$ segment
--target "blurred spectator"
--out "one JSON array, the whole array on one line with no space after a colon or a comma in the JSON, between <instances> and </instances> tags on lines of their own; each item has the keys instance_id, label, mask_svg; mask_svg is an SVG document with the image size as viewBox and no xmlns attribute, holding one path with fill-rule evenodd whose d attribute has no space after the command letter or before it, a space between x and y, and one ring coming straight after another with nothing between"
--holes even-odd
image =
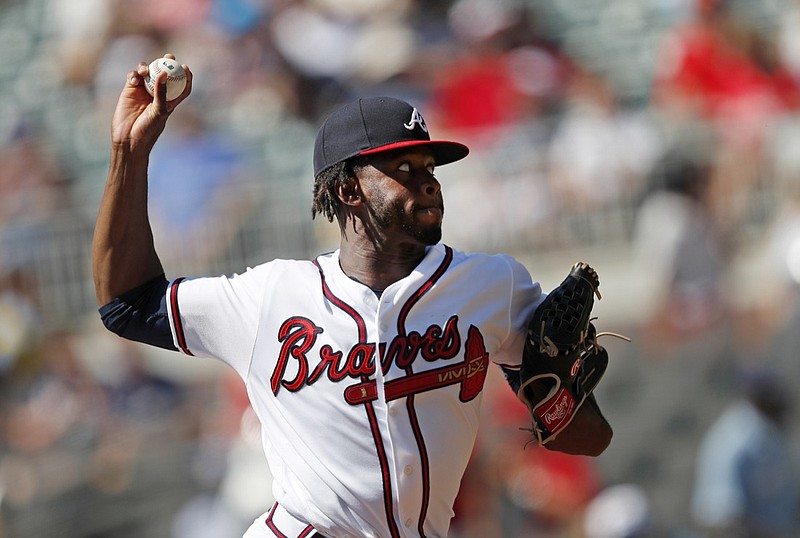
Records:
<instances>
[{"instance_id":1,"label":"blurred spectator","mask_svg":"<svg viewBox=\"0 0 800 538\"><path fill-rule=\"evenodd\" d=\"M795 179L788 185L767 231L766 244L769 250L769 261L774 264L776 285L784 299L795 298L800 290L800 180Z\"/></svg>"},{"instance_id":2,"label":"blurred spectator","mask_svg":"<svg viewBox=\"0 0 800 538\"><path fill-rule=\"evenodd\" d=\"M28 524L21 515L68 496L84 486L86 454L100 427L104 408L103 393L92 381L83 368L71 342L70 333L59 331L45 334L36 349L32 362L38 367L19 372L10 393L4 395L5 404L0 410L0 482L8 486L4 500L4 512L8 517L9 533L21 535L36 535L34 529L46 526L46 520Z\"/></svg>"},{"instance_id":3,"label":"blurred spectator","mask_svg":"<svg viewBox=\"0 0 800 538\"><path fill-rule=\"evenodd\" d=\"M786 430L791 414L792 399L786 382L775 372L763 368L744 371L741 396L732 402L706 432L697 455L695 480L691 505L692 514L696 523L709 537L786 538L797 536L799 531L800 483Z\"/></svg>"},{"instance_id":4,"label":"blurred spectator","mask_svg":"<svg viewBox=\"0 0 800 538\"><path fill-rule=\"evenodd\" d=\"M749 293L743 294L741 301L745 304L737 314L737 336L742 345L748 345L752 354L781 358L794 370L799 367L796 351L800 342L800 182L794 177L784 181L781 199L777 200L763 233L751 248L746 275L756 279Z\"/></svg>"},{"instance_id":5,"label":"blurred spectator","mask_svg":"<svg viewBox=\"0 0 800 538\"><path fill-rule=\"evenodd\" d=\"M619 107L618 98L608 80L582 66L573 73L565 98L564 111L557 124L549 150L550 180L561 210L569 214L586 212L599 208L622 204L634 198L643 188L646 175L661 150L660 141L654 126L644 115L625 111Z\"/></svg>"},{"instance_id":6,"label":"blurred spectator","mask_svg":"<svg viewBox=\"0 0 800 538\"><path fill-rule=\"evenodd\" d=\"M65 82L79 86L85 86L91 82L100 59L103 47L110 34L116 11L116 0L84 0L78 3L68 0L48 0L44 11L47 18L46 23L50 31L53 44L52 48L57 57L60 72L63 76Z\"/></svg>"},{"instance_id":7,"label":"blurred spectator","mask_svg":"<svg viewBox=\"0 0 800 538\"><path fill-rule=\"evenodd\" d=\"M0 222L1 230L6 227L27 225L42 222L58 210L65 207L69 199L68 194L69 182L62 164L57 159L53 148L47 145L45 134L32 125L20 125L15 138L6 147L0 147ZM21 256L23 252L6 252L6 256L12 255Z\"/></svg>"},{"instance_id":8,"label":"blurred spectator","mask_svg":"<svg viewBox=\"0 0 800 538\"><path fill-rule=\"evenodd\" d=\"M352 86L377 84L403 71L411 60L415 45L413 33L409 30L407 17L412 3L408 0L384 0L368 2L352 1L319 1L313 2L294 2L286 4L275 13L269 23L269 35L275 48L297 77L295 92L299 94L299 112L302 117L315 120L321 115L326 115L332 106L345 99Z\"/></svg>"},{"instance_id":9,"label":"blurred spectator","mask_svg":"<svg viewBox=\"0 0 800 538\"><path fill-rule=\"evenodd\" d=\"M461 58L455 59L440 77L441 79L431 97L432 112L444 128L449 130L468 133L471 139L482 137L490 138L497 135L497 130L525 119L526 109L526 98L515 85L503 51L484 50L479 52L475 47Z\"/></svg>"},{"instance_id":10,"label":"blurred spectator","mask_svg":"<svg viewBox=\"0 0 800 538\"><path fill-rule=\"evenodd\" d=\"M33 350L39 337L40 317L37 304L37 290L34 276L23 269L17 268L4 268L0 265L0 388L4 380L16 367L25 362L25 356Z\"/></svg>"},{"instance_id":11,"label":"blurred spectator","mask_svg":"<svg viewBox=\"0 0 800 538\"><path fill-rule=\"evenodd\" d=\"M159 49L162 45L155 34L151 32L132 33L110 37L103 48L99 61L101 67L92 71L91 84L94 90L98 109L107 110L112 110L119 95L119 85L113 74L121 72L125 73L140 61L148 61L162 54Z\"/></svg>"},{"instance_id":12,"label":"blurred spectator","mask_svg":"<svg viewBox=\"0 0 800 538\"><path fill-rule=\"evenodd\" d=\"M212 6L210 12L211 20L231 35L242 35L258 27L269 14L273 2L266 0L255 1L251 0L212 0Z\"/></svg>"},{"instance_id":13,"label":"blurred spectator","mask_svg":"<svg viewBox=\"0 0 800 538\"><path fill-rule=\"evenodd\" d=\"M157 526L157 518L151 521L132 510L114 510L114 504L122 499L132 501L143 494L166 491L179 498L182 475L176 463L186 459L180 447L188 425L178 413L181 398L165 379L143 371L135 346L95 349L90 357L100 363L90 365L86 351L72 331L54 331L46 333L34 351L33 366L16 374L16 381L0 412L0 483L15 485L7 491L4 504L11 536L47 535L56 524L62 534L70 536L114 536L112 529L128 525L149 536L148 525ZM143 455L139 449L144 444L148 444L148 473L139 469ZM174 499L165 499L164 508L174 503ZM152 515L162 508L151 507ZM96 374L101 373L102 368L102 383Z\"/></svg>"},{"instance_id":14,"label":"blurred spectator","mask_svg":"<svg viewBox=\"0 0 800 538\"><path fill-rule=\"evenodd\" d=\"M97 412L102 410L103 396L84 368L71 342L70 332L58 331L44 335L35 352L36 367L20 375L20 382L14 391L15 397L6 418L3 438L8 447L17 451L34 453L51 448L79 429L86 427L92 429L97 426Z\"/></svg>"},{"instance_id":15,"label":"blurred spectator","mask_svg":"<svg viewBox=\"0 0 800 538\"><path fill-rule=\"evenodd\" d=\"M130 14L135 14L140 22L158 31L166 33L175 32L185 29L195 27L204 21L212 6L212 0L175 0L168 2L156 0L121 0L122 5L127 5L127 9Z\"/></svg>"},{"instance_id":16,"label":"blurred spectator","mask_svg":"<svg viewBox=\"0 0 800 538\"><path fill-rule=\"evenodd\" d=\"M653 102L666 124L691 126L695 121L707 122L714 128L720 140L717 169L710 185L711 209L724 225L732 229L740 226L751 210L750 205L768 167L764 159L765 144L773 127L782 116L797 111L800 101L800 84L784 64L774 35L757 28L755 24L742 15L733 0L695 0L695 19L673 28L665 42L653 83Z\"/></svg>"},{"instance_id":17,"label":"blurred spectator","mask_svg":"<svg viewBox=\"0 0 800 538\"><path fill-rule=\"evenodd\" d=\"M156 245L166 245L160 250L165 253L164 264L169 274L187 274L181 267L189 267L201 271L219 257L259 201L252 196L248 196L245 191L254 179L245 155L230 137L204 123L198 110L188 106L175 119L161 146L153 151L150 163L150 214Z\"/></svg>"},{"instance_id":18,"label":"blurred spectator","mask_svg":"<svg viewBox=\"0 0 800 538\"><path fill-rule=\"evenodd\" d=\"M107 379L104 385L108 401L109 411L118 416L120 420L130 421L138 427L144 427L159 423L176 412L185 396L185 387L149 369L140 346L126 343L117 346L118 354L116 358L106 357L108 361L116 360L115 373Z\"/></svg>"},{"instance_id":19,"label":"blurred spectator","mask_svg":"<svg viewBox=\"0 0 800 538\"><path fill-rule=\"evenodd\" d=\"M445 129L457 132L473 149L480 149L502 141L508 132L535 121L550 112L555 102L559 100L571 67L569 59L554 44L543 39L537 35L532 13L519 2L494 2L490 0L459 0L450 7L447 20L452 36L450 57L443 64L430 69L430 96L426 105L432 120Z\"/></svg>"},{"instance_id":20,"label":"blurred spectator","mask_svg":"<svg viewBox=\"0 0 800 538\"><path fill-rule=\"evenodd\" d=\"M722 288L728 256L727 242L709 209L708 188L712 166L705 145L691 148L678 147L665 153L652 175L653 191L645 197L636 217L634 246L640 269L646 267L654 291L650 301L652 307L647 324L648 341L656 348L675 344L685 338L702 334L722 319L729 306Z\"/></svg>"},{"instance_id":21,"label":"blurred spectator","mask_svg":"<svg viewBox=\"0 0 800 538\"><path fill-rule=\"evenodd\" d=\"M656 531L652 519L652 510L650 498L643 489L635 484L620 484L607 487L597 494L589 503L584 513L583 532L585 538L647 538L656 536Z\"/></svg>"},{"instance_id":22,"label":"blurred spectator","mask_svg":"<svg viewBox=\"0 0 800 538\"><path fill-rule=\"evenodd\" d=\"M517 444L513 450L499 451L494 455L498 458L491 469L498 474L500 482L499 500L500 506L498 513L501 529L499 536L510 538L543 537L553 537L575 533L580 527L581 515L590 501L598 492L601 482L595 462L589 458L567 455L531 445L522 451Z\"/></svg>"},{"instance_id":23,"label":"blurred spectator","mask_svg":"<svg viewBox=\"0 0 800 538\"><path fill-rule=\"evenodd\" d=\"M665 108L667 114L673 114L707 118L735 129L724 129L724 133L734 145L747 147L760 144L764 136L765 120L787 110L796 109L800 101L800 87L783 64L773 38L763 35L738 14L731 0L696 0L696 18L688 23L674 29L666 43L654 82L654 93L657 104Z\"/></svg>"},{"instance_id":24,"label":"blurred spectator","mask_svg":"<svg viewBox=\"0 0 800 538\"><path fill-rule=\"evenodd\" d=\"M777 46L780 57L795 80L800 82L800 34L798 34L797 29L800 24L800 2L797 0L789 0L781 17L777 31Z\"/></svg>"},{"instance_id":25,"label":"blurred spectator","mask_svg":"<svg viewBox=\"0 0 800 538\"><path fill-rule=\"evenodd\" d=\"M202 493L190 499L177 513L172 524L172 538L240 538L241 528L245 528L269 506L274 502L271 490L272 483L270 471L263 456L259 422L252 409L248 407L242 412L239 430L230 439L230 446L226 447L224 471L219 484L209 493Z\"/></svg>"}]
</instances>

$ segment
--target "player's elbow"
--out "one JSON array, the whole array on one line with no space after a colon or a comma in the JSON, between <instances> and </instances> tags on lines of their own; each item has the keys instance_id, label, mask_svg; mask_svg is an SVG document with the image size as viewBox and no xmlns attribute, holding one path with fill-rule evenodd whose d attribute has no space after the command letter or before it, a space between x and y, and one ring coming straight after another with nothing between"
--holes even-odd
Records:
<instances>
[{"instance_id":1,"label":"player's elbow","mask_svg":"<svg viewBox=\"0 0 800 538\"><path fill-rule=\"evenodd\" d=\"M102 323L111 332L123 338L156 346L171 350L176 350L172 337L166 305L166 291L168 283L163 275L145 284L125 293L102 306L99 311Z\"/></svg>"}]
</instances>

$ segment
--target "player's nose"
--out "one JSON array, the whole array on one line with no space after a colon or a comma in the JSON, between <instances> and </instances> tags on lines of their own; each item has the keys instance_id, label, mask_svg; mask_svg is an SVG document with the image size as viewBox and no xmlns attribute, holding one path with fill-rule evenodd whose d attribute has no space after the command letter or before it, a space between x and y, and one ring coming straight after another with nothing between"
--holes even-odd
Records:
<instances>
[{"instance_id":1,"label":"player's nose","mask_svg":"<svg viewBox=\"0 0 800 538\"><path fill-rule=\"evenodd\" d=\"M421 183L422 187L422 192L427 195L434 196L438 194L441 190L441 186L439 182L434 175L426 171L422 175Z\"/></svg>"}]
</instances>

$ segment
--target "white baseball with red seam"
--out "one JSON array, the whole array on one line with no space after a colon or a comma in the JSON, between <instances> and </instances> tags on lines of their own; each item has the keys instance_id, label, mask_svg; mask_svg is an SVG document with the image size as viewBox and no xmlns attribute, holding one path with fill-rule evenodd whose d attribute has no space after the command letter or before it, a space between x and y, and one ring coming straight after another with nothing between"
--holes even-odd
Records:
<instances>
[{"instance_id":1,"label":"white baseball with red seam","mask_svg":"<svg viewBox=\"0 0 800 538\"><path fill-rule=\"evenodd\" d=\"M187 79L185 71L177 61L166 57L162 57L152 61L149 65L149 74L145 79L145 87L150 95L154 95L155 89L155 80L159 73L163 71L168 73L166 84L167 89L166 100L170 101L181 95L186 85Z\"/></svg>"}]
</instances>

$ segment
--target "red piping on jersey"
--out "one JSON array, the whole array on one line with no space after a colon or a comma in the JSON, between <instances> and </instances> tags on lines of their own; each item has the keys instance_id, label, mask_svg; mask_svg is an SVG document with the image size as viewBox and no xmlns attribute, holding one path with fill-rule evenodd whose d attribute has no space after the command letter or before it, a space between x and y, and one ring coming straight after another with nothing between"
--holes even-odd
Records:
<instances>
[{"instance_id":1,"label":"red piping on jersey","mask_svg":"<svg viewBox=\"0 0 800 538\"><path fill-rule=\"evenodd\" d=\"M324 296L336 306L352 317L356 323L358 330L358 342L366 342L367 337L366 330L366 325L362 318L354 308L334 295L326 283L325 276L316 258L313 262L319 270L322 288Z\"/></svg>"},{"instance_id":2,"label":"red piping on jersey","mask_svg":"<svg viewBox=\"0 0 800 538\"><path fill-rule=\"evenodd\" d=\"M452 261L453 255L453 249L445 245L445 255L443 260L438 268L432 275L409 299L403 307L398 317L398 324L397 328L399 334L405 334L405 329L404 324L410 310L421 298L424 294L428 292L440 277L445 273Z\"/></svg>"},{"instance_id":3,"label":"red piping on jersey","mask_svg":"<svg viewBox=\"0 0 800 538\"><path fill-rule=\"evenodd\" d=\"M273 505L265 521L266 526L279 538L290 538L280 531L277 527L273 521L273 517L278 505L277 501ZM311 535L311 533L315 531L314 527L310 524L301 531L301 533L295 538L306 538Z\"/></svg>"},{"instance_id":4,"label":"red piping on jersey","mask_svg":"<svg viewBox=\"0 0 800 538\"><path fill-rule=\"evenodd\" d=\"M373 405L367 401L365 408L375 444L381 472L384 506L387 522L392 538L399 538L400 534L393 513L393 505L391 475L383 441L381 436ZM313 262L319 270L323 295L336 306L349 315L355 322L358 329L358 342L367 342L366 325L363 319L353 307L335 296L326 283L325 275L316 258ZM363 376L364 381L368 381L368 376ZM378 361L376 357L376 374Z\"/></svg>"},{"instance_id":5,"label":"red piping on jersey","mask_svg":"<svg viewBox=\"0 0 800 538\"><path fill-rule=\"evenodd\" d=\"M422 489L422 496L418 526L418 531L421 538L425 538L424 528L424 523L427 516L430 498L430 465L426 447L419 423L414 404L415 395L411 394L407 399L406 405L410 422L419 451L422 479L423 484ZM409 366L408 371L412 370Z\"/></svg>"},{"instance_id":6,"label":"red piping on jersey","mask_svg":"<svg viewBox=\"0 0 800 538\"><path fill-rule=\"evenodd\" d=\"M392 488L391 475L389 469L387 455L386 456L384 445L373 406L371 402L366 402L365 407L367 413L380 464L384 496L384 505L387 516L387 521L392 538L399 538L400 534L393 513L393 501L391 493Z\"/></svg>"},{"instance_id":7,"label":"red piping on jersey","mask_svg":"<svg viewBox=\"0 0 800 538\"><path fill-rule=\"evenodd\" d=\"M415 396L411 394L407 399L406 405L411 425L419 451L423 485L422 490L422 498L418 526L418 531L421 538L425 538L424 527L430 500L430 464L423 436L414 405ZM411 309L434 285L448 269L453 259L453 249L445 245L445 255L440 265L427 281L412 295L402 308L398 317L397 328L398 334L405 335L405 322ZM406 376L413 376L413 368L410 364L406 369Z\"/></svg>"},{"instance_id":8,"label":"red piping on jersey","mask_svg":"<svg viewBox=\"0 0 800 538\"><path fill-rule=\"evenodd\" d=\"M274 503L265 521L267 527L279 538L289 538L279 530L275 525L272 520L274 513L277 509L278 503Z\"/></svg>"},{"instance_id":9,"label":"red piping on jersey","mask_svg":"<svg viewBox=\"0 0 800 538\"><path fill-rule=\"evenodd\" d=\"M194 356L187 347L185 335L181 320L177 297L177 293L179 285L185 278L181 277L174 281L170 290L170 302L173 316L173 321L178 345L185 355Z\"/></svg>"}]
</instances>

